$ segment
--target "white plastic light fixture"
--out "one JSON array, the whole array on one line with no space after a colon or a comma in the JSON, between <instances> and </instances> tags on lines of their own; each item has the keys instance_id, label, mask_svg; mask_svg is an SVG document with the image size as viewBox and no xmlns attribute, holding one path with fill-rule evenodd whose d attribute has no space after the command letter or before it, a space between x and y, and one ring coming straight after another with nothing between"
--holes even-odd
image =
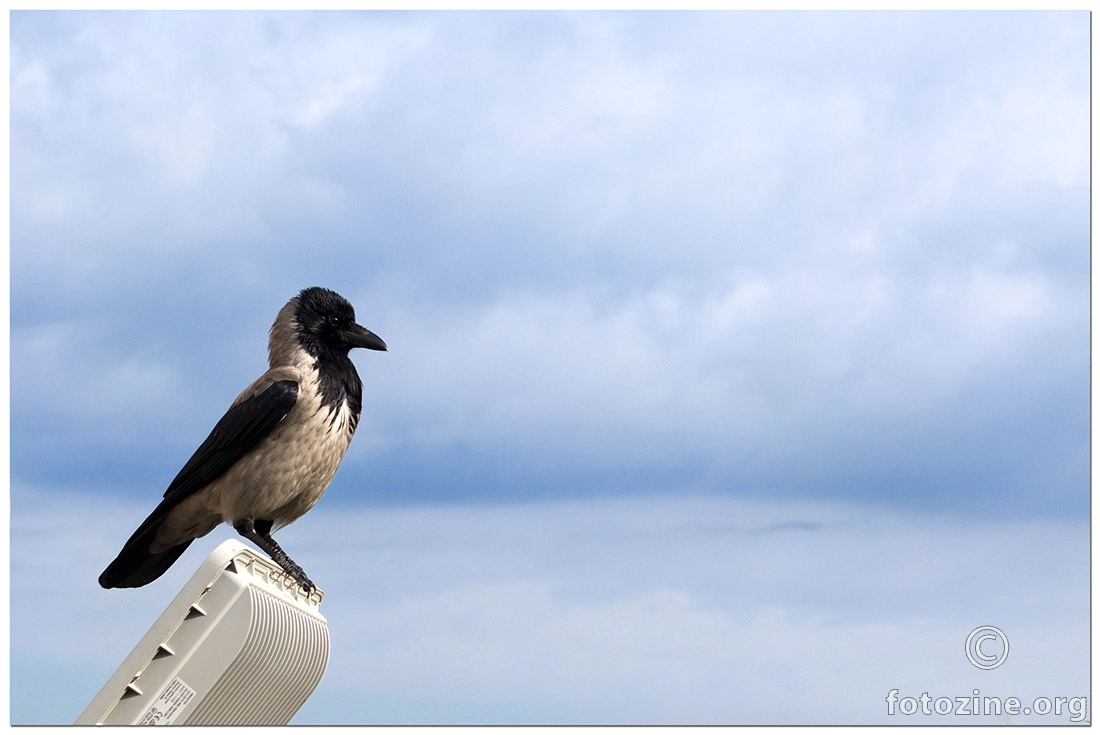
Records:
<instances>
[{"instance_id":1,"label":"white plastic light fixture","mask_svg":"<svg viewBox=\"0 0 1100 735\"><path fill-rule=\"evenodd\" d=\"M74 724L81 725L286 725L317 687L327 667L330 645L327 622L318 610L324 594L316 588L309 596L276 563L236 540L228 540L213 551Z\"/></svg>"}]
</instances>

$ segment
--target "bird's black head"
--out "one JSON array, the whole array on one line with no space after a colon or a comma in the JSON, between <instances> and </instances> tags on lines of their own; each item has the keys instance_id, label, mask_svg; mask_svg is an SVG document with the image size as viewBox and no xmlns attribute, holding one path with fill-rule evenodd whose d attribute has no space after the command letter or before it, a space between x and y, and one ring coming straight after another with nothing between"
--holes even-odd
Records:
<instances>
[{"instance_id":1,"label":"bird's black head","mask_svg":"<svg viewBox=\"0 0 1100 735\"><path fill-rule=\"evenodd\" d=\"M304 290L298 295L295 313L298 325L297 330L298 341L307 352L318 358L329 355L347 355L352 348L359 347L375 350L388 350L385 342L375 334L356 323L354 309L348 301L334 291L319 287L312 287Z\"/></svg>"}]
</instances>

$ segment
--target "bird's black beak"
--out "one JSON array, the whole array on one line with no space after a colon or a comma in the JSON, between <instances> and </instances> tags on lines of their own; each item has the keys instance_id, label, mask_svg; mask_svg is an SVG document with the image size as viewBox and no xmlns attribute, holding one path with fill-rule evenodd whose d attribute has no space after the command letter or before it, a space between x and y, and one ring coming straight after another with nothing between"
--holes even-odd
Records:
<instances>
[{"instance_id":1,"label":"bird's black beak","mask_svg":"<svg viewBox=\"0 0 1100 735\"><path fill-rule=\"evenodd\" d=\"M352 347L359 347L374 350L383 351L387 351L388 347L382 339L372 332L358 324L353 323L344 333L345 338Z\"/></svg>"}]
</instances>

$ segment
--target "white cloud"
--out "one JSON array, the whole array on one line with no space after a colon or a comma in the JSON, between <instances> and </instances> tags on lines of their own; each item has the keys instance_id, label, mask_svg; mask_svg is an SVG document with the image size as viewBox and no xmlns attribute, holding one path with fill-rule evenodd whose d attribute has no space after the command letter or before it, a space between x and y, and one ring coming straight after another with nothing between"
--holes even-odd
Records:
<instances>
[{"instance_id":1,"label":"white cloud","mask_svg":"<svg viewBox=\"0 0 1100 735\"><path fill-rule=\"evenodd\" d=\"M962 320L970 322L968 335L972 340L983 337L1002 338L1007 331L1023 329L1045 323L1048 312L1055 304L1043 277L978 271L969 275L962 284L934 284L932 288L940 292L937 296L949 300L945 311L952 311Z\"/></svg>"},{"instance_id":2,"label":"white cloud","mask_svg":"<svg viewBox=\"0 0 1100 735\"><path fill-rule=\"evenodd\" d=\"M1074 90L1063 76L1042 87L1023 87L1009 90L1000 101L1000 114L1004 122L999 128L1002 139L989 158L999 160L1004 168L1006 182L1030 184L1042 182L1066 188L1085 185L1089 180L1088 158L1080 154L1081 142L1088 138L1088 99L1082 90Z\"/></svg>"},{"instance_id":3,"label":"white cloud","mask_svg":"<svg viewBox=\"0 0 1100 735\"><path fill-rule=\"evenodd\" d=\"M12 153L14 423L47 447L60 420L100 458L118 456L119 446L93 442L163 422L183 396L209 396L194 431L166 426L174 441L191 446L262 367L264 330L285 298L314 282L341 289L394 348L389 355L356 357L368 383L368 414L351 458L382 448L413 453L465 446L503 464L630 472L695 466L700 483L743 487L739 479L831 493L863 470L918 476L945 466L944 453L975 457L999 486L1021 485L1017 462L1034 478L1067 469L1069 493L1083 499L1084 455L1065 456L1087 372L1088 201L1080 162L1087 159L1087 15L815 14L130 14L14 15ZM94 339L36 341L32 331L66 323L76 315L100 325ZM111 377L78 397L83 367L136 384L132 393Z\"/></svg>"},{"instance_id":4,"label":"white cloud","mask_svg":"<svg viewBox=\"0 0 1100 735\"><path fill-rule=\"evenodd\" d=\"M363 447L455 443L554 453L587 462L644 462L649 456L721 455L729 467L767 455L800 464L799 456L827 446L852 458L870 450L857 428L869 421L911 422L914 441L931 416L957 414L959 396L990 381L1011 380L1034 356L1035 344L1085 325L1076 292L1054 293L1044 277L984 269L921 283L878 269L814 263L779 274L750 273L731 275L717 289L670 281L614 299L592 291L509 294L484 307L457 311L389 312L383 318L396 348L383 359L360 363L375 387ZM1058 369L1030 371L1025 379L1059 382Z\"/></svg>"},{"instance_id":5,"label":"white cloud","mask_svg":"<svg viewBox=\"0 0 1100 735\"><path fill-rule=\"evenodd\" d=\"M348 104L350 98L369 91L373 85L368 79L359 75L352 75L336 83L329 82L323 83L309 101L302 105L292 116L292 120L305 127L312 127L322 122L336 111Z\"/></svg>"},{"instance_id":6,"label":"white cloud","mask_svg":"<svg viewBox=\"0 0 1100 735\"><path fill-rule=\"evenodd\" d=\"M21 357L12 372L14 380L24 384L39 383L53 386L47 396L25 397L30 421L37 425L52 426L55 438L63 438L69 446L92 438L119 440L129 444L140 439L148 439L148 423L142 428L142 421L153 421L162 426L165 416L172 416L172 424L188 413L194 401L183 397L184 377L169 356L125 348L111 358L94 348L102 341L106 326L93 319L74 318L67 321L13 329L12 348ZM98 416L95 429L79 421L72 421L74 416Z\"/></svg>"},{"instance_id":7,"label":"white cloud","mask_svg":"<svg viewBox=\"0 0 1100 735\"><path fill-rule=\"evenodd\" d=\"M1034 521L965 523L925 514L901 515L859 505L668 498L526 504L315 511L279 535L282 543L322 586L335 648L326 679L297 722L730 723L764 722L887 723L885 696L895 686L906 696L967 696L975 686L991 696L1087 696L1088 640L1088 529L1079 523ZM224 527L194 546L168 577L142 590L101 591L93 579L145 511L88 496L40 495L13 517L13 667L30 656L66 662L85 677L63 702L49 686L50 702L15 701L14 720L48 710L58 722L75 716L209 550L232 532ZM963 644L970 629L995 623L1011 637L1013 658L997 672L979 672L965 660ZM73 529L59 540L56 527Z\"/></svg>"},{"instance_id":8,"label":"white cloud","mask_svg":"<svg viewBox=\"0 0 1100 735\"><path fill-rule=\"evenodd\" d=\"M174 110L168 115L133 131L135 148L146 152L162 166L176 182L187 185L195 185L208 174L215 151L216 124L210 111L193 101L186 110Z\"/></svg>"}]
</instances>

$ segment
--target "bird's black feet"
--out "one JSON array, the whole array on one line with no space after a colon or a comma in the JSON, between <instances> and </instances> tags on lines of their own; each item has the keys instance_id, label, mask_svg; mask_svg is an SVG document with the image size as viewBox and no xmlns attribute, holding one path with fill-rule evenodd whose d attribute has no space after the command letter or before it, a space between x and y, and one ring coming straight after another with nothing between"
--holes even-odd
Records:
<instances>
[{"instance_id":1,"label":"bird's black feet","mask_svg":"<svg viewBox=\"0 0 1100 735\"><path fill-rule=\"evenodd\" d=\"M284 553L279 557L272 557L283 569L286 573L298 583L307 595L311 594L315 587L314 583L310 580L301 567Z\"/></svg>"},{"instance_id":2,"label":"bird's black feet","mask_svg":"<svg viewBox=\"0 0 1100 735\"><path fill-rule=\"evenodd\" d=\"M304 590L307 595L312 593L316 586L309 578L301 567L293 561L271 536L272 521L258 520L254 521L250 518L244 518L234 523L234 528L243 536L254 542L263 550Z\"/></svg>"}]
</instances>

